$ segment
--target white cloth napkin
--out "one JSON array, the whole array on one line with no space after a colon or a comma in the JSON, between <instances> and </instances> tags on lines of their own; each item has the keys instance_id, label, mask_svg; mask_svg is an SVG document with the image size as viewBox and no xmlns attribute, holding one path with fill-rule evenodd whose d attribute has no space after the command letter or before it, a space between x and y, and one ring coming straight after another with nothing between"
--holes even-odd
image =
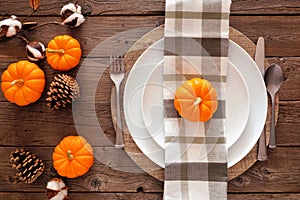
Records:
<instances>
[{"instance_id":1,"label":"white cloth napkin","mask_svg":"<svg viewBox=\"0 0 300 200\"><path fill-rule=\"evenodd\" d=\"M227 199L227 159L225 129L225 100L226 78L228 55L229 33L229 17L231 0L166 0L165 26L164 37L164 105L166 114L164 120L166 148L165 149L165 168L164 199L169 200L178 199L191 200L214 199L218 200ZM179 116L173 105L175 91L183 82L195 77L201 77L206 79L212 83L213 87L217 90L218 100L218 108L216 112L210 120L206 122L191 122Z\"/></svg>"}]
</instances>

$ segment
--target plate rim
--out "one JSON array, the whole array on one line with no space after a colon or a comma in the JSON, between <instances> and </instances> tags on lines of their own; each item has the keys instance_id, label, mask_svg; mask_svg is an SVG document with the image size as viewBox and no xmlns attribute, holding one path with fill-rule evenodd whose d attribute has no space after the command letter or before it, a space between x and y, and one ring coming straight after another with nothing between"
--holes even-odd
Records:
<instances>
[{"instance_id":1,"label":"plate rim","mask_svg":"<svg viewBox=\"0 0 300 200\"><path fill-rule=\"evenodd\" d=\"M229 47L232 46L239 49L242 53L240 57L233 57L240 60L243 59L246 59L240 62L242 62L251 65L255 66L256 67L248 68L250 67L239 68L241 65L240 66L236 65L239 69L242 74L244 69L248 70L250 69L256 74L252 77L255 79L249 78L250 73L243 72L249 76L245 77L246 83L249 79L249 84L248 83L246 84L251 86L251 87L248 86L250 94L250 98L256 99L254 100L256 101L260 96L261 98L259 102L260 102L263 109L260 110L260 114L258 116L262 118L259 120L259 124L253 125L254 129L256 129L255 134L254 132L252 136L252 131L249 130L247 133L243 133L244 136L244 134L248 134L252 140L251 139L250 144L246 149L244 155L242 156L235 155L232 162L235 163L230 165L231 166L232 166L237 163L245 157L251 150L254 147L258 140L265 125L267 114L268 106L267 93L264 81L262 76L259 70L257 65L250 55L241 47L236 43L237 42L232 41L229 43ZM237 151L236 149L237 145L233 145L232 147L228 149L228 159ZM250 100L250 114L252 114L257 111L255 110L257 106L256 105L252 105L252 103L255 104ZM261 88L261 96L258 95L258 91L259 87L258 88L253 86L255 84L259 84ZM249 115L249 121L244 131L244 132L251 128L252 127L248 128L249 124L251 124L251 119L252 119ZM251 88L255 88L253 89L255 93L252 97L251 95ZM256 115L252 117L256 119L258 119ZM229 52L229 54L231 53L233 52ZM253 80L256 79L255 81Z\"/></svg>"}]
</instances>

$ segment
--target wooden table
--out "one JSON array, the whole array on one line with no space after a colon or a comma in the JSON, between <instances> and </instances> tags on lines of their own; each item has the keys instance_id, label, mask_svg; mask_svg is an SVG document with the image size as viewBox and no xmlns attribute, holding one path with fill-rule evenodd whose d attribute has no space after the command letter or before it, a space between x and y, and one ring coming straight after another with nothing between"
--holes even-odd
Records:
<instances>
[{"instance_id":1,"label":"wooden table","mask_svg":"<svg viewBox=\"0 0 300 200\"><path fill-rule=\"evenodd\" d=\"M86 120L81 124L73 118L83 117L88 119L92 114L83 110L74 114L71 107L55 112L49 110L46 104L46 91L54 75L58 73L48 66L46 60L40 64L46 75L47 81L46 90L39 101L26 107L19 107L8 102L0 91L0 199L46 199L45 188L47 181L56 175L52 168L51 156L54 148L64 136L77 134L78 125L86 128L87 138L93 146L97 158L91 170L84 176L74 179L64 179L70 189L70 199L162 199L163 183L138 169L123 150L116 150L110 141L114 141L115 135L111 119L109 94L111 90L112 83L107 70L102 69L97 64L108 58L88 56L97 45L106 39L118 33L135 28L146 27L153 28L164 23L164 0L117 0L113 1L95 0L77 1L90 5L93 10L91 14L80 28L73 29L56 25L48 25L23 34L31 40L39 40L45 44L56 35L68 34L78 39L82 45L84 62L90 63L104 72L98 85L98 92L94 99L98 118L102 130L96 133L92 131L95 125ZM300 199L300 141L299 137L300 123L300 71L299 22L300 0L281 1L277 0L233 0L231 10L230 25L244 34L256 43L258 36L264 36L266 44L266 53L269 63L276 63L281 66L285 76L285 80L279 92L280 104L278 123L276 128L278 148L269 151L269 160L265 162L257 162L243 174L229 182L228 189L229 199ZM45 161L46 167L44 174L33 184L13 183L14 170L9 161L9 154L17 147L25 147L36 154ZM0 41L0 73L2 73L10 63L26 58L23 41L14 38ZM39 10L25 21L36 21L40 23L60 20L58 13L63 5L70 1L46 1L42 0ZM14 0L8 1L0 0L0 19L15 14L21 18L30 14L32 11L27 0L20 1ZM67 73L75 77L81 67L79 66ZM90 81L87 76L81 83L86 83ZM92 102L83 102L87 104Z\"/></svg>"}]
</instances>

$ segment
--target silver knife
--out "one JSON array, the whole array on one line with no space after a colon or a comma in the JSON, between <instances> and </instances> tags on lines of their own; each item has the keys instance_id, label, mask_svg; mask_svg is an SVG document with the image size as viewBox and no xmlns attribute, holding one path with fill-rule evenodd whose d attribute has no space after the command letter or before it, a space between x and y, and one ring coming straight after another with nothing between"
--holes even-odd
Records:
<instances>
[{"instance_id":1,"label":"silver knife","mask_svg":"<svg viewBox=\"0 0 300 200\"><path fill-rule=\"evenodd\" d=\"M264 77L265 69L264 65L265 55L265 46L264 39L263 37L259 37L256 48L255 59L255 61L262 75L262 77ZM266 142L265 127L264 127L260 137L259 139L258 150L258 155L257 159L260 161L264 161L268 159L267 154Z\"/></svg>"}]
</instances>

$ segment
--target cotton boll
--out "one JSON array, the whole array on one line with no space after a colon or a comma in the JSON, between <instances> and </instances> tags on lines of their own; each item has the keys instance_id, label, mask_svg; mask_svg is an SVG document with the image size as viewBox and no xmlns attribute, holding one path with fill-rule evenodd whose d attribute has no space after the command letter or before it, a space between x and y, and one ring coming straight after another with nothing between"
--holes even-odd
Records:
<instances>
[{"instance_id":1,"label":"cotton boll","mask_svg":"<svg viewBox=\"0 0 300 200\"><path fill-rule=\"evenodd\" d=\"M47 191L47 196L49 200L64 200L68 198L68 189L64 182L59 178L54 178L49 181L48 182L46 187Z\"/></svg>"},{"instance_id":2,"label":"cotton boll","mask_svg":"<svg viewBox=\"0 0 300 200\"><path fill-rule=\"evenodd\" d=\"M81 8L79 5L72 3L70 3L62 7L60 14L61 14L62 25L67 25L71 27L77 27L81 25L85 20L85 19L81 12Z\"/></svg>"},{"instance_id":3,"label":"cotton boll","mask_svg":"<svg viewBox=\"0 0 300 200\"><path fill-rule=\"evenodd\" d=\"M18 21L16 16L12 15L11 18L10 18L0 21L0 32L7 37L11 37L15 35L20 31L22 27L22 23L19 21Z\"/></svg>"}]
</instances>

